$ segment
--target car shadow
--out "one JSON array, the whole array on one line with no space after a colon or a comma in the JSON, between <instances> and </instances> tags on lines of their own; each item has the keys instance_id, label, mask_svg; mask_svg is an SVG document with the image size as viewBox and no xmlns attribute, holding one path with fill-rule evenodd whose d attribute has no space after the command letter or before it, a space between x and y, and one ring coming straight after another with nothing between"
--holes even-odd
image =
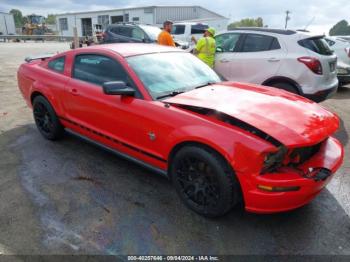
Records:
<instances>
[{"instance_id":1,"label":"car shadow","mask_svg":"<svg viewBox=\"0 0 350 262\"><path fill-rule=\"evenodd\" d=\"M180 201L168 180L139 166L70 135L66 135L62 140L55 142L48 141L42 138L34 125L26 125L0 134L0 144L3 149L0 156L0 162L3 172L2 181L7 180L7 187L3 187L3 196L0 211L3 221L11 220L11 223L0 224L0 243L8 247L14 252L24 252L28 250L35 252L67 254L257 254L350 254L350 219L332 195L326 189L310 204L291 212L271 215L258 215L245 212L242 206L237 206L226 216L216 219L208 219L200 216L187 209ZM15 203L16 209L9 208Z\"/></svg>"},{"instance_id":2,"label":"car shadow","mask_svg":"<svg viewBox=\"0 0 350 262\"><path fill-rule=\"evenodd\" d=\"M340 122L339 127L337 131L334 135L334 137L335 137L342 143L344 147L346 146L349 140L349 136L344 123L343 119L340 118Z\"/></svg>"},{"instance_id":3,"label":"car shadow","mask_svg":"<svg viewBox=\"0 0 350 262\"><path fill-rule=\"evenodd\" d=\"M350 99L350 85L346 85L348 86L343 86L339 88L338 89L337 93L332 97L332 99L341 100L345 100Z\"/></svg>"}]
</instances>

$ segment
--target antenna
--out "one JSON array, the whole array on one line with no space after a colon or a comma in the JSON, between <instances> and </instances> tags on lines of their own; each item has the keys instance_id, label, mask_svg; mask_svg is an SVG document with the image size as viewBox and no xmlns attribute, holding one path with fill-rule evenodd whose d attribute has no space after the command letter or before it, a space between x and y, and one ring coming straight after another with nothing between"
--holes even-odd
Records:
<instances>
[{"instance_id":1,"label":"antenna","mask_svg":"<svg viewBox=\"0 0 350 262\"><path fill-rule=\"evenodd\" d=\"M305 32L306 31L308 27L312 24L315 19L315 15L309 22L309 24L308 22L304 28Z\"/></svg>"}]
</instances>

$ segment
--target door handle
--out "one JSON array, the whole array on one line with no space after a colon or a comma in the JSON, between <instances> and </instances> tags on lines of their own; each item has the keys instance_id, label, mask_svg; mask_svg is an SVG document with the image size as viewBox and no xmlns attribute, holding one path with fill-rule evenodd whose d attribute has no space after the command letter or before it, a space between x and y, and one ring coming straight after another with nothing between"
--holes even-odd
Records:
<instances>
[{"instance_id":1,"label":"door handle","mask_svg":"<svg viewBox=\"0 0 350 262\"><path fill-rule=\"evenodd\" d=\"M273 58L269 58L268 61L271 62L279 62L280 60L281 59Z\"/></svg>"},{"instance_id":2,"label":"door handle","mask_svg":"<svg viewBox=\"0 0 350 262\"><path fill-rule=\"evenodd\" d=\"M225 63L229 62L229 60L224 58L220 60L220 62Z\"/></svg>"},{"instance_id":3,"label":"door handle","mask_svg":"<svg viewBox=\"0 0 350 262\"><path fill-rule=\"evenodd\" d=\"M70 93L74 95L78 95L78 90L75 88L71 88Z\"/></svg>"}]
</instances>

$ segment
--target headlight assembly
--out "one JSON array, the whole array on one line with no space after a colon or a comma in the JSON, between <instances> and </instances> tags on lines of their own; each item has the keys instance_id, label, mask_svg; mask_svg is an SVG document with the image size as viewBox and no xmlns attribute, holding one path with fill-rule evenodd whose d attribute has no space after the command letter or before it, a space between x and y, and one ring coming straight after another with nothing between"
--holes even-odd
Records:
<instances>
[{"instance_id":1,"label":"headlight assembly","mask_svg":"<svg viewBox=\"0 0 350 262\"><path fill-rule=\"evenodd\" d=\"M288 151L286 147L282 146L279 146L277 152L267 153L265 157L262 172L264 173L273 171L281 165Z\"/></svg>"}]
</instances>

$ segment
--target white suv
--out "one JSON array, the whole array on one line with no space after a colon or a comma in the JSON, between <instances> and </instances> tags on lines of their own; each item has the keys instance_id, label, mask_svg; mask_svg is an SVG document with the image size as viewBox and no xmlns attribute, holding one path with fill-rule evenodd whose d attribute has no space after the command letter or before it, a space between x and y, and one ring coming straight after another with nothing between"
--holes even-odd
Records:
<instances>
[{"instance_id":1,"label":"white suv","mask_svg":"<svg viewBox=\"0 0 350 262\"><path fill-rule=\"evenodd\" d=\"M334 51L338 58L338 62L340 61L349 65L350 65L350 42L347 41L341 38L335 37L325 37L325 39L332 50L334 50Z\"/></svg>"},{"instance_id":2,"label":"white suv","mask_svg":"<svg viewBox=\"0 0 350 262\"><path fill-rule=\"evenodd\" d=\"M191 39L193 35L196 39L198 39L203 36L204 32L210 27L206 24L191 22L178 22L180 23L175 23L173 24L173 28L171 33L173 36L175 41L179 43L183 43L184 44L189 48L193 43Z\"/></svg>"},{"instance_id":3,"label":"white suv","mask_svg":"<svg viewBox=\"0 0 350 262\"><path fill-rule=\"evenodd\" d=\"M228 80L253 83L276 87L304 96L313 100L319 102L324 100L337 90L338 82L336 68L337 58L330 49L323 36L315 36L302 32L287 30L260 28L239 28L237 29L218 34L216 37L217 49L215 65L215 70Z\"/></svg>"}]
</instances>

